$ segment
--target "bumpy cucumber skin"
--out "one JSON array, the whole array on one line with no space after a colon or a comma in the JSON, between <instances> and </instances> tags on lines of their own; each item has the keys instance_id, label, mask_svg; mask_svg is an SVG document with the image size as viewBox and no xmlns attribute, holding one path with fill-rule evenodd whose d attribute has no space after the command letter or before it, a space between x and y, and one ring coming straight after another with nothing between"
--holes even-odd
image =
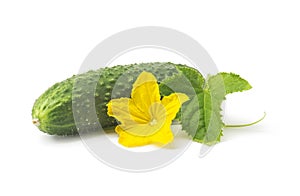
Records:
<instances>
[{"instance_id":1,"label":"bumpy cucumber skin","mask_svg":"<svg viewBox=\"0 0 300 196\"><path fill-rule=\"evenodd\" d=\"M74 135L78 134L78 124L90 131L101 128L97 122L98 120L104 129L105 128L115 126L117 123L115 119L107 115L107 108L106 104L113 98L129 97L134 82L137 76L143 71L147 71L153 73L159 82L160 82L179 73L178 67L186 67L185 65L181 65L170 63L146 63L126 65L120 65L112 67L104 68L94 71L90 71L86 73L77 75L55 84L42 94L35 102L32 111L32 118L38 120L38 128L42 131L51 135ZM91 90L90 85L96 82L96 88ZM93 118L93 106L98 118ZM73 113L74 114L81 117L75 122ZM80 115L80 111L84 111L84 115ZM76 107L78 111L73 111Z\"/></svg>"}]
</instances>

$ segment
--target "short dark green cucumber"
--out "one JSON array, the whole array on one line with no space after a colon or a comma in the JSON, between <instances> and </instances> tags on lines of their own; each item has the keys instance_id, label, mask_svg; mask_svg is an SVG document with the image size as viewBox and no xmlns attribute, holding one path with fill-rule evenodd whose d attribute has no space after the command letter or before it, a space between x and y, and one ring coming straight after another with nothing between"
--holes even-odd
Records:
<instances>
[{"instance_id":1,"label":"short dark green cucumber","mask_svg":"<svg viewBox=\"0 0 300 196\"><path fill-rule=\"evenodd\" d=\"M167 62L168 63L155 62L157 63L146 63L126 65L118 65L118 66L102 68L73 76L61 82L55 84L43 93L35 102L32 111L32 115L33 123L43 132L53 135L77 135L79 127L83 127L87 130L96 130L100 128L99 122L103 128L115 126L117 123L115 119L107 115L107 109L106 105L112 98L129 97L133 83L138 75L143 71L147 71L153 73L156 77L158 82L162 83L170 78L182 77L182 74L193 72L202 80L204 80L201 74L196 70L185 65L175 64ZM91 88L92 85L96 86Z\"/></svg>"}]
</instances>

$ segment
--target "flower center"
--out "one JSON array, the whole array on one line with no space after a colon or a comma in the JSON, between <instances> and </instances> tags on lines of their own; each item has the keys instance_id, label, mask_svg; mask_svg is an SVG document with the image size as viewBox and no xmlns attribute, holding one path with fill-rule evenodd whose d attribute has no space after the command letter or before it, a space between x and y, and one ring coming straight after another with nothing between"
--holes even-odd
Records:
<instances>
[{"instance_id":1,"label":"flower center","mask_svg":"<svg viewBox=\"0 0 300 196\"><path fill-rule=\"evenodd\" d=\"M156 119L152 119L149 123L150 126L153 126L157 124L157 120Z\"/></svg>"}]
</instances>

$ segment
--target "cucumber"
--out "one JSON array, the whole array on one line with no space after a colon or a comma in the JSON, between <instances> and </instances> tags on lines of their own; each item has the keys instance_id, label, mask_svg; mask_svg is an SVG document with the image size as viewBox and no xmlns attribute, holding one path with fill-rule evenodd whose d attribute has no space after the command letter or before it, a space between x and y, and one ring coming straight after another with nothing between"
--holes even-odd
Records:
<instances>
[{"instance_id":1,"label":"cucumber","mask_svg":"<svg viewBox=\"0 0 300 196\"><path fill-rule=\"evenodd\" d=\"M43 132L53 135L74 135L78 134L78 127L84 127L87 131L100 130L99 121L103 129L117 125L117 121L113 118L107 115L107 109L106 105L111 99L123 97L130 97L132 85L139 74L143 71L147 71L153 73L156 77L159 83L182 76L186 72L192 72L197 73L199 78L203 78L201 74L196 70L185 65L175 64L169 62L165 63L155 62L157 63L146 63L126 65L120 65L112 67L102 68L73 76L61 82L55 84L47 90L36 100L32 109L32 122ZM78 118L75 125L75 116ZM84 111L84 114L80 114L80 111ZM94 88L93 84L97 85Z\"/></svg>"}]
</instances>

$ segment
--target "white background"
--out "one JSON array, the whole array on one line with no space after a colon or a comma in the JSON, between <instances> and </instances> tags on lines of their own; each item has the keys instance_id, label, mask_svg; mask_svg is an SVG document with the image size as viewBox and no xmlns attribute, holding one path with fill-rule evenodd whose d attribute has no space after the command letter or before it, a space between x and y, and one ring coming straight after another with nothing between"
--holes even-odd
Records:
<instances>
[{"instance_id":1,"label":"white background","mask_svg":"<svg viewBox=\"0 0 300 196\"><path fill-rule=\"evenodd\" d=\"M300 168L299 153L300 145L298 75L300 45L299 6L297 1L288 0L276 1L259 0L245 1L238 0L218 1L129 1L51 1L47 3L40 1L12 1L0 1L0 61L1 69L0 84L1 92L0 113L1 117L0 164L0 195L103 195L107 194L122 195L270 195L299 195ZM113 169L103 164L93 157L77 137L65 138L49 136L40 132L31 123L31 108L36 98L46 89L54 83L62 80L76 73L87 54L102 40L115 33L129 28L147 25L155 25L173 28L188 34L198 41L210 54L221 71L231 71L239 74L248 80L254 88L250 91L228 96L226 104L226 112L225 123L239 123L248 122L260 117L265 110L268 116L261 124L252 127L240 129L225 129L223 140L204 158L197 157L201 144L193 143L184 155L167 167L149 173L128 173Z\"/></svg>"}]
</instances>

